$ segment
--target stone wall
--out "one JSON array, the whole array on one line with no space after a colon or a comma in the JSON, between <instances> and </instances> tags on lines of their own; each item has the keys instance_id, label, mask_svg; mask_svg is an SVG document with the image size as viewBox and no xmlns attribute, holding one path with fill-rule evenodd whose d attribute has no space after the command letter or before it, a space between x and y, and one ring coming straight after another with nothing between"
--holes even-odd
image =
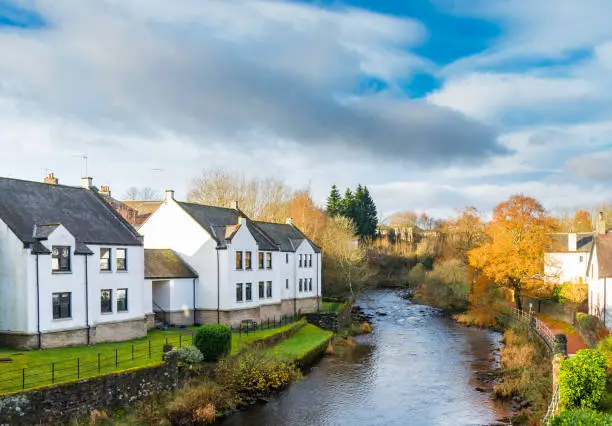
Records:
<instances>
[{"instance_id":1,"label":"stone wall","mask_svg":"<svg viewBox=\"0 0 612 426\"><path fill-rule=\"evenodd\" d=\"M533 299L527 298L523 304L525 312L529 310L529 305L531 302L533 311L546 315L554 319L567 322L571 324L574 320L577 311L579 311L580 305L573 303L564 303L562 304L547 300Z\"/></svg>"},{"instance_id":2,"label":"stone wall","mask_svg":"<svg viewBox=\"0 0 612 426\"><path fill-rule=\"evenodd\" d=\"M167 354L165 362L159 366L143 368L120 373L112 374L47 388L42 388L4 396L0 396L0 424L17 425L46 424L64 424L75 418L87 416L95 409L100 410L113 410L149 396L157 392L173 390L177 388L179 375L177 355L172 352Z\"/></svg>"},{"instance_id":3,"label":"stone wall","mask_svg":"<svg viewBox=\"0 0 612 426\"><path fill-rule=\"evenodd\" d=\"M91 328L91 343L114 342L128 340L147 336L147 320L146 319L142 319L127 321L120 321L109 323L102 323Z\"/></svg>"}]
</instances>

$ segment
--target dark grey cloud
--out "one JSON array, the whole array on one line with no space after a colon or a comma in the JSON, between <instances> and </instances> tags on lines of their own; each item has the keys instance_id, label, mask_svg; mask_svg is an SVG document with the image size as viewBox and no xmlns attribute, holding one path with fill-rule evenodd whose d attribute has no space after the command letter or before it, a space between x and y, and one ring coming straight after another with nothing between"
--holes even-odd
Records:
<instances>
[{"instance_id":1,"label":"dark grey cloud","mask_svg":"<svg viewBox=\"0 0 612 426\"><path fill-rule=\"evenodd\" d=\"M48 29L0 35L0 68L8 83L0 87L0 93L19 100L22 106L29 106L115 133L154 137L161 132L180 135L202 145L223 140L239 149L249 149L252 143L265 144L278 139L292 141L311 149L339 146L378 157L440 165L481 161L491 156L508 154L508 150L498 142L496 130L452 110L419 101L398 98L391 95L350 98L350 90L362 78L386 76L391 84L400 70L409 73L425 65L397 49L410 40L408 33L423 31L406 21L387 22L378 15L371 14L374 24L368 23L368 12L330 11L303 6L293 19L279 19L272 11L283 3L260 2L262 14L251 16L260 29L253 29L253 21L245 27L245 16L230 18L226 29L207 18L204 11L222 7L220 2L182 2L200 12L189 17L176 16L170 21L164 18L138 15L152 13L138 8L123 9L120 3L108 2L104 6L80 5L75 11L66 4L40 12L51 24ZM236 36L229 39L233 24Z\"/></svg>"}]
</instances>

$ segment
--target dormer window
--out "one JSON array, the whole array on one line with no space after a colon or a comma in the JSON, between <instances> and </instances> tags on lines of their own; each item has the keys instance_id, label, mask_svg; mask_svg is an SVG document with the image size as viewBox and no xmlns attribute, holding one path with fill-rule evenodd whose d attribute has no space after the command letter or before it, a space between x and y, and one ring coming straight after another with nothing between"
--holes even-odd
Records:
<instances>
[{"instance_id":1,"label":"dormer window","mask_svg":"<svg viewBox=\"0 0 612 426\"><path fill-rule=\"evenodd\" d=\"M101 248L100 251L100 271L110 271L111 269L111 249L109 248Z\"/></svg>"},{"instance_id":2,"label":"dormer window","mask_svg":"<svg viewBox=\"0 0 612 426\"><path fill-rule=\"evenodd\" d=\"M70 272L71 270L70 254L71 248L68 246L52 246L52 272Z\"/></svg>"}]
</instances>

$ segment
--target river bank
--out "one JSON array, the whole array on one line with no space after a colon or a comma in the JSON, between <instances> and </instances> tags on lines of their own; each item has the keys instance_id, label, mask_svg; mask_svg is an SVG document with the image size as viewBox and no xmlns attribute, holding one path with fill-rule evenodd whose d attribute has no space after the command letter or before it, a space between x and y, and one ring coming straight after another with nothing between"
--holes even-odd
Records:
<instances>
[{"instance_id":1,"label":"river bank","mask_svg":"<svg viewBox=\"0 0 612 426\"><path fill-rule=\"evenodd\" d=\"M459 326L436 308L408 303L400 297L397 291L379 290L364 293L357 302L363 312L373 318L373 334L355 336L353 348L327 355L311 368L304 378L286 389L266 403L223 419L221 426L271 425L332 425L352 423L358 425L457 425L494 424L512 414L506 407L491 400L486 384L479 382L479 377L494 368L501 349L501 334L493 331Z\"/></svg>"}]
</instances>

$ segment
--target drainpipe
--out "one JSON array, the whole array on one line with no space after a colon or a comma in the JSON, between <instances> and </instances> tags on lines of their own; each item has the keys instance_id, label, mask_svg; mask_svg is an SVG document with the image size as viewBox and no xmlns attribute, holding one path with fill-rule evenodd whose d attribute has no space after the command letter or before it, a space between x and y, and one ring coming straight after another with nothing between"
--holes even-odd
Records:
<instances>
[{"instance_id":1,"label":"drainpipe","mask_svg":"<svg viewBox=\"0 0 612 426\"><path fill-rule=\"evenodd\" d=\"M38 345L38 349L42 348L41 334L40 325L40 294L39 271L39 254L36 254L36 282L37 304L37 329Z\"/></svg>"},{"instance_id":2,"label":"drainpipe","mask_svg":"<svg viewBox=\"0 0 612 426\"><path fill-rule=\"evenodd\" d=\"M90 335L91 329L89 319L89 307L88 284L88 256L84 254L85 262L85 316L87 328L87 345L90 345Z\"/></svg>"},{"instance_id":3,"label":"drainpipe","mask_svg":"<svg viewBox=\"0 0 612 426\"><path fill-rule=\"evenodd\" d=\"M297 255L294 251L293 267L294 273L294 284L293 288L294 296L294 319L297 314L297 282L296 263L296 259Z\"/></svg>"},{"instance_id":4,"label":"drainpipe","mask_svg":"<svg viewBox=\"0 0 612 426\"><path fill-rule=\"evenodd\" d=\"M195 327L196 323L196 278L193 278L193 324Z\"/></svg>"},{"instance_id":5,"label":"drainpipe","mask_svg":"<svg viewBox=\"0 0 612 426\"><path fill-rule=\"evenodd\" d=\"M216 252L217 256L217 324L220 324L220 274L219 267L220 269L219 253L218 248Z\"/></svg>"},{"instance_id":6,"label":"drainpipe","mask_svg":"<svg viewBox=\"0 0 612 426\"><path fill-rule=\"evenodd\" d=\"M319 276L320 278L319 270L320 258L320 254L316 254L316 266L315 264L316 281L317 284L316 289L317 310L318 313L320 311L320 307L319 286Z\"/></svg>"}]
</instances>

